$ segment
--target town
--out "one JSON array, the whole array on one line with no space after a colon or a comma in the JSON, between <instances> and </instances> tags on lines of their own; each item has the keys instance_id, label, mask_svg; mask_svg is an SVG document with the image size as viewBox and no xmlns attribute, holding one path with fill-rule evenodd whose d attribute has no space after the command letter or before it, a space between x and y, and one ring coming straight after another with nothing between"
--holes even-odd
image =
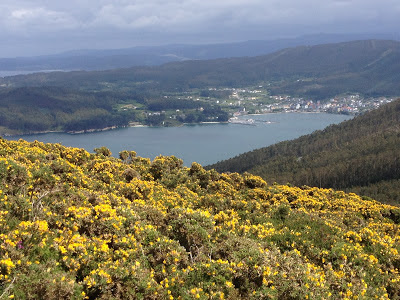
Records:
<instances>
[{"instance_id":1,"label":"town","mask_svg":"<svg viewBox=\"0 0 400 300\"><path fill-rule=\"evenodd\" d=\"M303 98L299 98L287 96L272 96L272 98L276 100L276 103L270 105L269 107L261 109L262 113L281 111L290 112L321 112L345 114L352 114L356 115L379 107L382 105L393 101L393 98L380 97L378 98L364 98L357 94L355 95L350 95L332 98L328 101L323 103L320 101L307 100Z\"/></svg>"},{"instance_id":2,"label":"town","mask_svg":"<svg viewBox=\"0 0 400 300\"><path fill-rule=\"evenodd\" d=\"M338 96L325 101L319 100L317 101L300 97L293 97L289 95L275 95L269 96L267 90L260 86L256 88L246 89L231 88L220 89L224 91L230 90L232 92L228 100L216 100L216 103L224 107L239 108L242 113L246 112L258 114L261 113L284 112L320 112L357 115L379 107L396 99L395 97L384 97L372 98L374 97L365 98L359 94L354 94Z\"/></svg>"},{"instance_id":3,"label":"town","mask_svg":"<svg viewBox=\"0 0 400 300\"><path fill-rule=\"evenodd\" d=\"M131 125L143 124L155 126L178 126L184 123L227 122L237 122L237 116L249 114L261 114L285 112L310 113L324 113L358 115L377 108L396 99L397 98L379 97L380 98L364 97L359 94L350 94L337 96L330 99L319 100L315 100L287 95L270 95L268 89L260 84L254 87L240 88L218 88L192 89L178 93L170 93L164 94L158 106L152 104L151 109L141 108L143 112L141 119L131 123ZM126 104L123 109L126 110L128 106ZM244 120L239 120L242 124ZM176 107L177 102L180 106Z\"/></svg>"}]
</instances>

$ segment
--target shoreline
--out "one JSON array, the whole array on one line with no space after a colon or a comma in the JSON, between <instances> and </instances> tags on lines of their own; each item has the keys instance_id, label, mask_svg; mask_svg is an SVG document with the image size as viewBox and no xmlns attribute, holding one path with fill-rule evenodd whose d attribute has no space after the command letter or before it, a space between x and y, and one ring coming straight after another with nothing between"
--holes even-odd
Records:
<instances>
[{"instance_id":1,"label":"shoreline","mask_svg":"<svg viewBox=\"0 0 400 300\"><path fill-rule=\"evenodd\" d=\"M115 126L110 126L112 127L107 127L99 129L91 129L75 131L69 131L55 130L37 131L25 133L13 134L6 133L0 134L0 137L12 137L35 135L45 134L52 133L63 133L72 135L88 133L99 132L108 131L116 129L130 127L130 126L119 127ZM145 126L144 124L143 127ZM131 126L134 127L136 126Z\"/></svg>"},{"instance_id":2,"label":"shoreline","mask_svg":"<svg viewBox=\"0 0 400 300\"><path fill-rule=\"evenodd\" d=\"M168 127L166 126L151 126L138 123L133 124L129 124L125 126L117 127L119 126L111 126L103 128L97 129L91 129L72 131L52 130L40 131L36 131L25 133L19 133L15 134L5 133L0 134L0 138L10 137L27 136L32 135L36 135L52 133L61 133L73 135L89 133L108 131L117 129L128 128L135 128L158 127ZM253 114L246 114L240 115L237 117L263 115L285 113L313 114L325 113L328 114L334 114L336 113L322 112L321 111L315 112L288 111L284 111L282 112L269 112ZM213 121L211 122L185 123L173 127L196 125L219 124L233 124L228 121L221 122Z\"/></svg>"},{"instance_id":3,"label":"shoreline","mask_svg":"<svg viewBox=\"0 0 400 300\"><path fill-rule=\"evenodd\" d=\"M327 113L329 112L317 111L313 112L299 111L281 111L279 112L267 112L261 113L255 114L257 113L251 114L246 114L249 115L262 115L273 114L286 113L290 113L313 114L323 113Z\"/></svg>"}]
</instances>

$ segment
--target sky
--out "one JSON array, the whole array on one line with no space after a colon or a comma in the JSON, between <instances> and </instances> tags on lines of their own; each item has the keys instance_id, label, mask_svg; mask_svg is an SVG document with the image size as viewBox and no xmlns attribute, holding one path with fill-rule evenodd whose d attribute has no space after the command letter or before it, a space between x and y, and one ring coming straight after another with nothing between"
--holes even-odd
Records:
<instances>
[{"instance_id":1,"label":"sky","mask_svg":"<svg viewBox=\"0 0 400 300\"><path fill-rule=\"evenodd\" d=\"M28 56L57 53L70 50L83 49L111 49L150 45L219 43L252 40L266 40L320 33L398 33L400 28L400 0L394 0L224 0L7 0L0 0L0 57Z\"/></svg>"}]
</instances>

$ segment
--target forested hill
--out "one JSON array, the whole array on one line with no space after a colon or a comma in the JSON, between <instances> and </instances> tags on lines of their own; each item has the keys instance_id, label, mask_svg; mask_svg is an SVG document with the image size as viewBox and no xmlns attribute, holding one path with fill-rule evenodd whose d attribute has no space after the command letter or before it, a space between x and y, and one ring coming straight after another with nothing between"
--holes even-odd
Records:
<instances>
[{"instance_id":1,"label":"forested hill","mask_svg":"<svg viewBox=\"0 0 400 300\"><path fill-rule=\"evenodd\" d=\"M109 93L105 92L91 93L59 87L22 87L11 89L0 89L0 133L30 133L40 131L58 130L61 131L72 131L94 129L99 129L114 126L124 126L135 117L131 114L114 110L116 103L121 103L125 98L131 97L140 98L133 93L128 96L122 93Z\"/></svg>"},{"instance_id":2,"label":"forested hill","mask_svg":"<svg viewBox=\"0 0 400 300\"><path fill-rule=\"evenodd\" d=\"M249 174L224 174L205 170L196 162L186 169L179 158L160 156L153 160L137 157L135 151L122 151L119 159L110 156L110 151L103 147L90 154L85 150L38 142L8 141L0 138L0 299L135 299L142 300L183 299L187 300L212 299L400 299L400 209L331 189L301 188L269 184L260 178Z\"/></svg>"},{"instance_id":3,"label":"forested hill","mask_svg":"<svg viewBox=\"0 0 400 300\"><path fill-rule=\"evenodd\" d=\"M286 141L267 147L248 152L233 158L208 166L219 171L242 172L247 171L261 176L270 182L289 183L299 186L305 185L350 190L387 202L400 204L400 99L378 109L337 125L332 125L322 131L318 131L291 141Z\"/></svg>"},{"instance_id":4,"label":"forested hill","mask_svg":"<svg viewBox=\"0 0 400 300\"><path fill-rule=\"evenodd\" d=\"M346 92L357 92L367 95L397 95L400 88L400 41L367 40L312 46L305 46L285 49L265 56L195 61L176 62L154 67L142 67L96 72L64 72L34 74L0 79L0 85L9 87L24 86L40 86L47 85L66 86L72 88L103 89L106 84L112 85L117 82L146 84L145 89L180 90L196 87L225 86L235 87L264 82L270 83L271 94L282 93L322 99Z\"/></svg>"}]
</instances>

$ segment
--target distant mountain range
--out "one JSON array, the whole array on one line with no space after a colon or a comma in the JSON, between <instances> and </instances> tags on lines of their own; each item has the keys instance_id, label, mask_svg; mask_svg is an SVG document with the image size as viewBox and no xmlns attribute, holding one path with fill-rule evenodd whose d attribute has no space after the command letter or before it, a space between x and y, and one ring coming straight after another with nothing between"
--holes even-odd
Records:
<instances>
[{"instance_id":1,"label":"distant mountain range","mask_svg":"<svg viewBox=\"0 0 400 300\"><path fill-rule=\"evenodd\" d=\"M400 42L387 40L362 40L348 42L288 48L263 56L219 59L211 60L192 60L168 63L160 66L146 66L104 71L92 71L43 73L12 77L0 78L0 85L4 87L33 86L63 86L76 89L83 89L93 91L109 91L114 89L153 91L167 91L186 90L192 88L225 87L240 87L258 84L267 84L271 94L285 94L321 100L343 93L358 93L368 96L398 96L400 92Z\"/></svg>"},{"instance_id":2,"label":"distant mountain range","mask_svg":"<svg viewBox=\"0 0 400 300\"><path fill-rule=\"evenodd\" d=\"M71 70L101 70L132 67L133 66L147 66L160 65L168 62L190 60L204 60L221 58L240 57L250 57L264 55L289 47L308 46L321 44L343 42L355 40L375 39L400 40L400 36L392 34L350 34L346 35L340 34L319 34L305 36L289 39L265 40L260 40L231 43L200 45L172 45L141 47L137 47L122 49L100 50L80 50L70 51L54 55L49 55L30 57L4 58L0 58L0 71L35 71L58 70L70 71Z\"/></svg>"},{"instance_id":3,"label":"distant mountain range","mask_svg":"<svg viewBox=\"0 0 400 300\"><path fill-rule=\"evenodd\" d=\"M286 141L267 147L258 149L218 163L207 167L209 169L213 168L220 172L248 172L261 176L270 183L290 183L297 186L303 185L339 189L356 192L384 202L400 205L400 99L378 109L337 125L333 125L322 131L318 131L291 141Z\"/></svg>"}]
</instances>

